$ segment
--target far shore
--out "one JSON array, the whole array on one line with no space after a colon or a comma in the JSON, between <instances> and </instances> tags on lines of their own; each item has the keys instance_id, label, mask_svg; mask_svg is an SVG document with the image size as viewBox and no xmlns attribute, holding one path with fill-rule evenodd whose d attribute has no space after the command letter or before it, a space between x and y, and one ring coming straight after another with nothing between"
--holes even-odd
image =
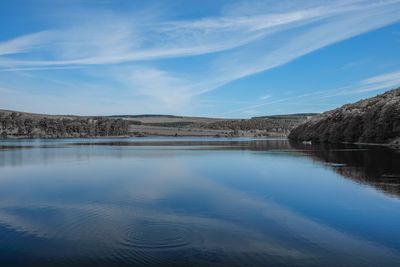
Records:
<instances>
[{"instance_id":1,"label":"far shore","mask_svg":"<svg viewBox=\"0 0 400 267\"><path fill-rule=\"evenodd\" d=\"M312 114L292 114L260 117L245 119L231 119L196 117L191 117L167 115L130 115L91 117L86 116L52 115L36 114L14 111L4 110L0 110L0 138L84 138L107 137L129 137L162 136L205 137L286 137L293 128L309 119Z\"/></svg>"}]
</instances>

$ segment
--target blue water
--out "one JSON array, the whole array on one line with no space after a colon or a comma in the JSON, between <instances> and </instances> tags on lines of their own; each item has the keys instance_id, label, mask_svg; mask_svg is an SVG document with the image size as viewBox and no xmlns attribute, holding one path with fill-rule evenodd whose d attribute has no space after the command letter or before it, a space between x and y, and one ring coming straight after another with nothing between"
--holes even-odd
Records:
<instances>
[{"instance_id":1,"label":"blue water","mask_svg":"<svg viewBox=\"0 0 400 267\"><path fill-rule=\"evenodd\" d=\"M306 146L279 139L154 138L113 139L5 140L0 142L0 266L400 266L400 153L386 148L362 146Z\"/></svg>"}]
</instances>

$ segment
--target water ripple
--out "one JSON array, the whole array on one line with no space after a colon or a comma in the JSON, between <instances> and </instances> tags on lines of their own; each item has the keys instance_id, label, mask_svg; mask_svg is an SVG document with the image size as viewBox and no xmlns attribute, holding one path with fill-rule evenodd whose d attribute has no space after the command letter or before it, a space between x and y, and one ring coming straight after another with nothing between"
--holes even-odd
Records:
<instances>
[{"instance_id":1,"label":"water ripple","mask_svg":"<svg viewBox=\"0 0 400 267\"><path fill-rule=\"evenodd\" d=\"M120 243L121 246L126 248L145 249L168 249L179 248L190 245L189 238L190 233L189 229L184 226L177 224L166 222L140 222L130 225L126 230L122 239Z\"/></svg>"}]
</instances>

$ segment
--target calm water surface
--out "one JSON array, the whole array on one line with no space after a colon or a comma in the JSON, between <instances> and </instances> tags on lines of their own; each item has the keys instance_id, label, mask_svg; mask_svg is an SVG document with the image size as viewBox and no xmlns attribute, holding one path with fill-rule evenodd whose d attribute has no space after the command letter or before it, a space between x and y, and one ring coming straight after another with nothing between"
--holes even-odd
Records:
<instances>
[{"instance_id":1,"label":"calm water surface","mask_svg":"<svg viewBox=\"0 0 400 267\"><path fill-rule=\"evenodd\" d=\"M400 266L400 153L386 148L361 146L306 146L282 140L163 138L123 139L13 140L0 141L0 266L253 266Z\"/></svg>"}]
</instances>

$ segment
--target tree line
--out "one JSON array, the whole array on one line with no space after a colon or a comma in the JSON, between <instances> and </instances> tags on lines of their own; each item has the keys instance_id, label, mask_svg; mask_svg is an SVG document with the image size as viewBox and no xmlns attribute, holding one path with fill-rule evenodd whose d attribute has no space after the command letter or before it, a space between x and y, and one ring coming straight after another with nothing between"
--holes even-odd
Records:
<instances>
[{"instance_id":1,"label":"tree line","mask_svg":"<svg viewBox=\"0 0 400 267\"><path fill-rule=\"evenodd\" d=\"M0 135L2 138L13 137L40 138L74 137L116 136L128 135L130 126L134 122L126 120L102 117L78 117L56 116L39 116L16 112L0 112Z\"/></svg>"}]
</instances>

